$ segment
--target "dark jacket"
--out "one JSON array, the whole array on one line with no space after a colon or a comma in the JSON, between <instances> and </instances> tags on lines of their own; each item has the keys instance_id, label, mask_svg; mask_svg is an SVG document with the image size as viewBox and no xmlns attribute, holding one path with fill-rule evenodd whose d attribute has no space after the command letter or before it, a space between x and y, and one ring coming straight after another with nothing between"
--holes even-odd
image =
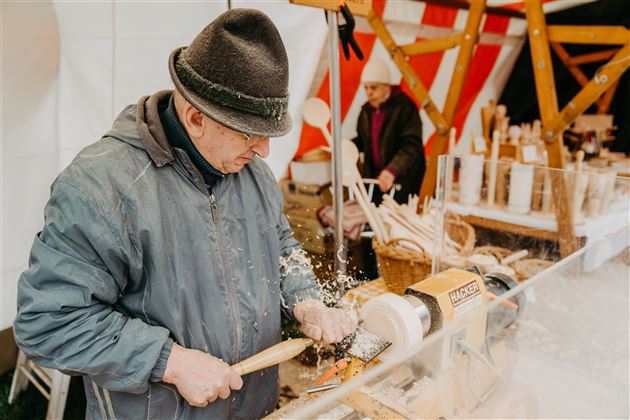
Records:
<instances>
[{"instance_id":1,"label":"dark jacket","mask_svg":"<svg viewBox=\"0 0 630 420\"><path fill-rule=\"evenodd\" d=\"M395 198L399 203L407 202L408 194L418 194L425 170L425 160L422 139L422 128L418 110L413 101L404 93L394 90L391 96L381 106L381 111L385 111L385 119L380 136L379 148L381 161L384 169L389 167L396 175L395 183L400 184L402 188L396 193ZM371 144L371 130L372 106L368 102L362 107L357 124L357 136L352 140L365 156L364 163L361 171L363 178L376 178L380 172L374 165ZM373 201L380 202L380 195L376 187Z\"/></svg>"},{"instance_id":2,"label":"dark jacket","mask_svg":"<svg viewBox=\"0 0 630 420\"><path fill-rule=\"evenodd\" d=\"M169 147L157 111L164 106L171 92L160 92L124 109L109 132L98 142L84 149L54 182L45 211L45 228L35 237L28 270L19 278L18 313L14 326L17 345L36 363L84 377L88 418L155 419L180 419L257 418L274 409L278 394L277 367L245 375L243 389L232 394L228 400L218 400L203 408L191 408L172 385L160 382L174 340L185 347L205 351L231 365L281 341L281 311L290 316L295 302L319 296L312 272L292 254L300 249L284 216L282 195L267 164L256 158L238 173L226 175L209 193L201 175L183 150Z\"/></svg>"}]
</instances>

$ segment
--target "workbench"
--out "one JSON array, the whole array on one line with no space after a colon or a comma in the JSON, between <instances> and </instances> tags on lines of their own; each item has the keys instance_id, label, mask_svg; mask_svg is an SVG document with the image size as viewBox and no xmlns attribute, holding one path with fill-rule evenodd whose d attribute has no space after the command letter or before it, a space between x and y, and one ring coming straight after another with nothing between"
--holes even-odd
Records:
<instances>
[{"instance_id":1,"label":"workbench","mask_svg":"<svg viewBox=\"0 0 630 420\"><path fill-rule=\"evenodd\" d=\"M587 247L583 260L585 272L595 270L608 260L630 246L630 197L613 202L607 214L594 218L584 218L583 222L574 226L575 235L579 242L581 247ZM554 214L545 215L530 213L525 215L510 213L503 209L494 209L481 206L464 205L459 203L450 202L445 205L448 210L459 214L466 221L474 226L506 233L532 237L538 239L558 242L558 225Z\"/></svg>"},{"instance_id":2,"label":"workbench","mask_svg":"<svg viewBox=\"0 0 630 420\"><path fill-rule=\"evenodd\" d=\"M390 418L420 418L432 409L437 416L446 413L448 418L573 418L578 417L601 418L628 418L630 389L628 344L629 332L629 291L630 261L626 252L608 259L596 269L589 271L584 269L588 255L595 247L606 246L613 236L601 236L583 248L515 288L510 293L525 293L527 299L523 316L514 324L497 335L487 338L492 356L488 356L502 376L485 396L479 384L479 375L484 366L474 366L475 358L470 359L471 367L467 368L465 356L456 377L440 377L440 381L435 380L427 369L433 365L432 348L445 337L456 335L472 318L463 321L426 338L419 346L410 349L395 360L383 362L336 389L320 393L317 397L298 400L282 411L280 418L315 418L338 419L383 418L370 406L363 407L363 414L348 407L347 400L359 392L369 396L374 389L387 390L374 397L381 402L380 410L391 410L398 414ZM453 406L451 391L442 386L448 378L455 379L456 391L476 390L480 403ZM412 382L400 383L394 380L393 375L401 369L411 373ZM488 304L483 309L491 312L494 305Z\"/></svg>"}]
</instances>

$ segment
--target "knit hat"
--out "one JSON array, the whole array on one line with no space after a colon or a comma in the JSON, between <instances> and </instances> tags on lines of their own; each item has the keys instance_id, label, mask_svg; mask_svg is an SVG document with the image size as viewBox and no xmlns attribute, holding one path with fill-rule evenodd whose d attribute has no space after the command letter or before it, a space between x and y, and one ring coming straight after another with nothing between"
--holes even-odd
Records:
<instances>
[{"instance_id":1,"label":"knit hat","mask_svg":"<svg viewBox=\"0 0 630 420\"><path fill-rule=\"evenodd\" d=\"M366 64L362 72L361 77L361 83L378 83L382 84L391 85L391 81L390 72L388 66L384 60L378 59L373 59Z\"/></svg>"},{"instance_id":2,"label":"knit hat","mask_svg":"<svg viewBox=\"0 0 630 420\"><path fill-rule=\"evenodd\" d=\"M288 133L291 128L291 118L288 112L288 60L285 48L279 33L272 21L262 12L250 9L235 9L225 12L207 26L192 42L188 47L180 47L172 52L169 59L169 70L176 88L196 109L215 121L231 129L250 135L277 137Z\"/></svg>"}]
</instances>

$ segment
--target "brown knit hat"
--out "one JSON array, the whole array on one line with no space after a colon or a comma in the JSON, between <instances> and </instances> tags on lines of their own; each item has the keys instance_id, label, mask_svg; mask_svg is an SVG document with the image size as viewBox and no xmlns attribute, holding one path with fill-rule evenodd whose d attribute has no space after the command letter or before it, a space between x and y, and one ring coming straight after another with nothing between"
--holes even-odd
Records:
<instances>
[{"instance_id":1,"label":"brown knit hat","mask_svg":"<svg viewBox=\"0 0 630 420\"><path fill-rule=\"evenodd\" d=\"M217 122L234 130L248 134L275 137L282 136L291 130L291 118L288 112L288 60L285 48L277 29L271 20L261 11L249 9L234 9L225 12L207 26L192 42L188 47L180 47L172 52L169 59L169 70L177 90L197 109Z\"/></svg>"}]
</instances>

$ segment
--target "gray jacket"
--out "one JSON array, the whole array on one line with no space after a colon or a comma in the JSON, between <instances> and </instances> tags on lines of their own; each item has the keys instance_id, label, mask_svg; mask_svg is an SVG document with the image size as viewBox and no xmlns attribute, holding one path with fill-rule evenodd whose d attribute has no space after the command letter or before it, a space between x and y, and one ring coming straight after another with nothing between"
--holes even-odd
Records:
<instances>
[{"instance_id":1,"label":"gray jacket","mask_svg":"<svg viewBox=\"0 0 630 420\"><path fill-rule=\"evenodd\" d=\"M45 211L45 225L33 243L29 269L19 278L18 313L13 326L18 347L37 363L84 377L88 418L205 418L257 418L274 409L278 394L277 367L246 375L243 388L225 401L218 400L204 408L190 407L173 386L160 382L173 341L189 348L205 351L231 365L281 341L280 313L290 316L294 304L301 300L319 297L312 272L295 258L283 260L299 249L283 213L282 196L268 165L256 158L238 173L225 176L209 193L201 176L184 151L169 147L159 120L158 107L164 106L170 92L160 92L124 109L104 138L83 150L55 181Z\"/></svg>"}]
</instances>

